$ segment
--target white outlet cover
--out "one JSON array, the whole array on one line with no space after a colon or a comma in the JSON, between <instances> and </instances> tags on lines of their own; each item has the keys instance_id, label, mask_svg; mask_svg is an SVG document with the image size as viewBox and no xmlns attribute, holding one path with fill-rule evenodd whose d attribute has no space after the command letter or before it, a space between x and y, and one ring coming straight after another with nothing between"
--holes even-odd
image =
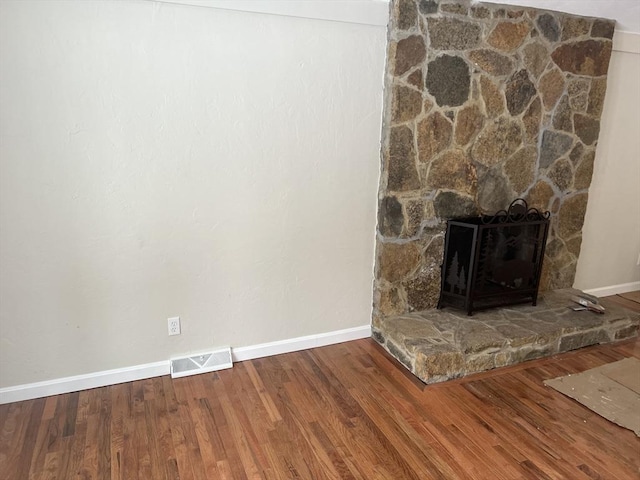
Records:
<instances>
[{"instance_id":1,"label":"white outlet cover","mask_svg":"<svg viewBox=\"0 0 640 480\"><path fill-rule=\"evenodd\" d=\"M168 319L168 332L170 336L175 335L177 335L181 334L181 330L180 317L171 317L169 318ZM176 328L175 332L172 332L172 326L175 322L177 328Z\"/></svg>"}]
</instances>

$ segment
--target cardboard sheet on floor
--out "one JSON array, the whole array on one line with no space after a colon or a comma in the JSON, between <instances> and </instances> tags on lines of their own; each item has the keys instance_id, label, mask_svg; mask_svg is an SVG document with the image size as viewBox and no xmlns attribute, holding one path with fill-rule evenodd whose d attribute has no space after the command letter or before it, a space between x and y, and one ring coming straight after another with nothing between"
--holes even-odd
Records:
<instances>
[{"instance_id":1,"label":"cardboard sheet on floor","mask_svg":"<svg viewBox=\"0 0 640 480\"><path fill-rule=\"evenodd\" d=\"M545 381L546 385L574 399L605 418L623 427L632 430L640 438L640 360L633 358L628 358L623 360L598 367L578 374L574 374Z\"/></svg>"}]
</instances>

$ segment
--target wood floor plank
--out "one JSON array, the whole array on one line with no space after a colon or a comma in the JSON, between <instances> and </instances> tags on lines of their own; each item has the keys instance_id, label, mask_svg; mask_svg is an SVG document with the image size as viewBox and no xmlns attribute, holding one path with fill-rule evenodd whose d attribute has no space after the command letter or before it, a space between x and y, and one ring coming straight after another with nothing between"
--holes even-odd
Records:
<instances>
[{"instance_id":1,"label":"wood floor plank","mask_svg":"<svg viewBox=\"0 0 640 480\"><path fill-rule=\"evenodd\" d=\"M30 466L26 464L33 456L33 447L38 436L38 431L45 402L44 399L38 399L27 402L26 408L17 410L16 413L26 412L28 416L20 418L15 417L18 424L17 429L20 440L14 444L10 440L10 448L13 458L18 460L15 471L16 478L22 478L29 474ZM4 444L5 438L2 439Z\"/></svg>"},{"instance_id":2,"label":"wood floor plank","mask_svg":"<svg viewBox=\"0 0 640 480\"><path fill-rule=\"evenodd\" d=\"M635 311L640 311L640 302L637 301L622 295L614 295L616 296L607 297L608 300L630 310Z\"/></svg>"},{"instance_id":3,"label":"wood floor plank","mask_svg":"<svg viewBox=\"0 0 640 480\"><path fill-rule=\"evenodd\" d=\"M629 292L621 294L617 295L623 298L634 302L640 305L640 291L632 291L634 292Z\"/></svg>"},{"instance_id":4,"label":"wood floor plank","mask_svg":"<svg viewBox=\"0 0 640 480\"><path fill-rule=\"evenodd\" d=\"M74 434L71 440L69 451L65 452L67 457L66 470L61 470L61 478L82 478L81 473L83 471L84 461L84 453L87 429L87 423L85 419L84 421L77 421Z\"/></svg>"},{"instance_id":5,"label":"wood floor plank","mask_svg":"<svg viewBox=\"0 0 640 480\"><path fill-rule=\"evenodd\" d=\"M186 480L194 480L194 475L188 454L189 446L184 432L181 411L184 407L177 398L171 400L168 418L172 436L173 449L175 454L173 460L176 469L179 473L179 478ZM175 382L174 386L179 388L182 386ZM186 380L180 379L180 384L184 384Z\"/></svg>"},{"instance_id":6,"label":"wood floor plank","mask_svg":"<svg viewBox=\"0 0 640 480\"><path fill-rule=\"evenodd\" d=\"M33 446L29 448L32 452L23 451L22 455L31 455L29 471L29 478L36 478L42 471L44 467L45 458L49 448L47 444L49 428L49 423L53 422L53 416L58 397L52 396L44 400L45 402L42 415L39 421L37 435ZM37 422L37 418L32 415L32 420ZM0 459L0 472L2 462Z\"/></svg>"},{"instance_id":7,"label":"wood floor plank","mask_svg":"<svg viewBox=\"0 0 640 480\"><path fill-rule=\"evenodd\" d=\"M427 387L414 379L369 338L352 342L239 363L233 369L174 380L167 376L0 406L0 479L23 480L58 479L161 480L272 479L505 479L637 479L640 468L640 438L544 385L543 381L631 357L640 358L640 339L600 345ZM617 296L615 301L626 304L631 300Z\"/></svg>"}]
</instances>

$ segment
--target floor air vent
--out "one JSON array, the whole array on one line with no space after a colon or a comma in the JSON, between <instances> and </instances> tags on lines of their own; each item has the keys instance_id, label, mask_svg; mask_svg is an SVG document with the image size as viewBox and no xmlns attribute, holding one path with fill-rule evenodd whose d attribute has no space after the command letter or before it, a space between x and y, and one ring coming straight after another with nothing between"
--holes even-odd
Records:
<instances>
[{"instance_id":1,"label":"floor air vent","mask_svg":"<svg viewBox=\"0 0 640 480\"><path fill-rule=\"evenodd\" d=\"M173 358L170 362L171 368L171 377L176 378L209 372L230 368L233 366L230 347L226 347L210 352L197 354L189 356Z\"/></svg>"}]
</instances>

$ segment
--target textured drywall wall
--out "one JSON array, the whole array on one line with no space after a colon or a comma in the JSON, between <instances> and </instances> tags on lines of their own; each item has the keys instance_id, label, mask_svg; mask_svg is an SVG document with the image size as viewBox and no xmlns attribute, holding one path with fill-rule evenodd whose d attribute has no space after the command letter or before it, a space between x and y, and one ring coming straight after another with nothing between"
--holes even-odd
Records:
<instances>
[{"instance_id":1,"label":"textured drywall wall","mask_svg":"<svg viewBox=\"0 0 640 480\"><path fill-rule=\"evenodd\" d=\"M596 156L588 206L583 231L583 242L576 273L575 286L581 289L602 289L628 284L637 285L640 281L640 265L638 265L640 248L640 35L636 35L631 43L637 45L636 51L614 51L610 63L608 85L601 122L602 127Z\"/></svg>"},{"instance_id":2,"label":"textured drywall wall","mask_svg":"<svg viewBox=\"0 0 640 480\"><path fill-rule=\"evenodd\" d=\"M378 180L382 87L386 31L379 27L138 1L114 2L2 1L0 13L0 387L148 363L221 345L244 346L364 325L370 322L376 198ZM179 315L182 320L182 336L167 336L167 317Z\"/></svg>"}]
</instances>

